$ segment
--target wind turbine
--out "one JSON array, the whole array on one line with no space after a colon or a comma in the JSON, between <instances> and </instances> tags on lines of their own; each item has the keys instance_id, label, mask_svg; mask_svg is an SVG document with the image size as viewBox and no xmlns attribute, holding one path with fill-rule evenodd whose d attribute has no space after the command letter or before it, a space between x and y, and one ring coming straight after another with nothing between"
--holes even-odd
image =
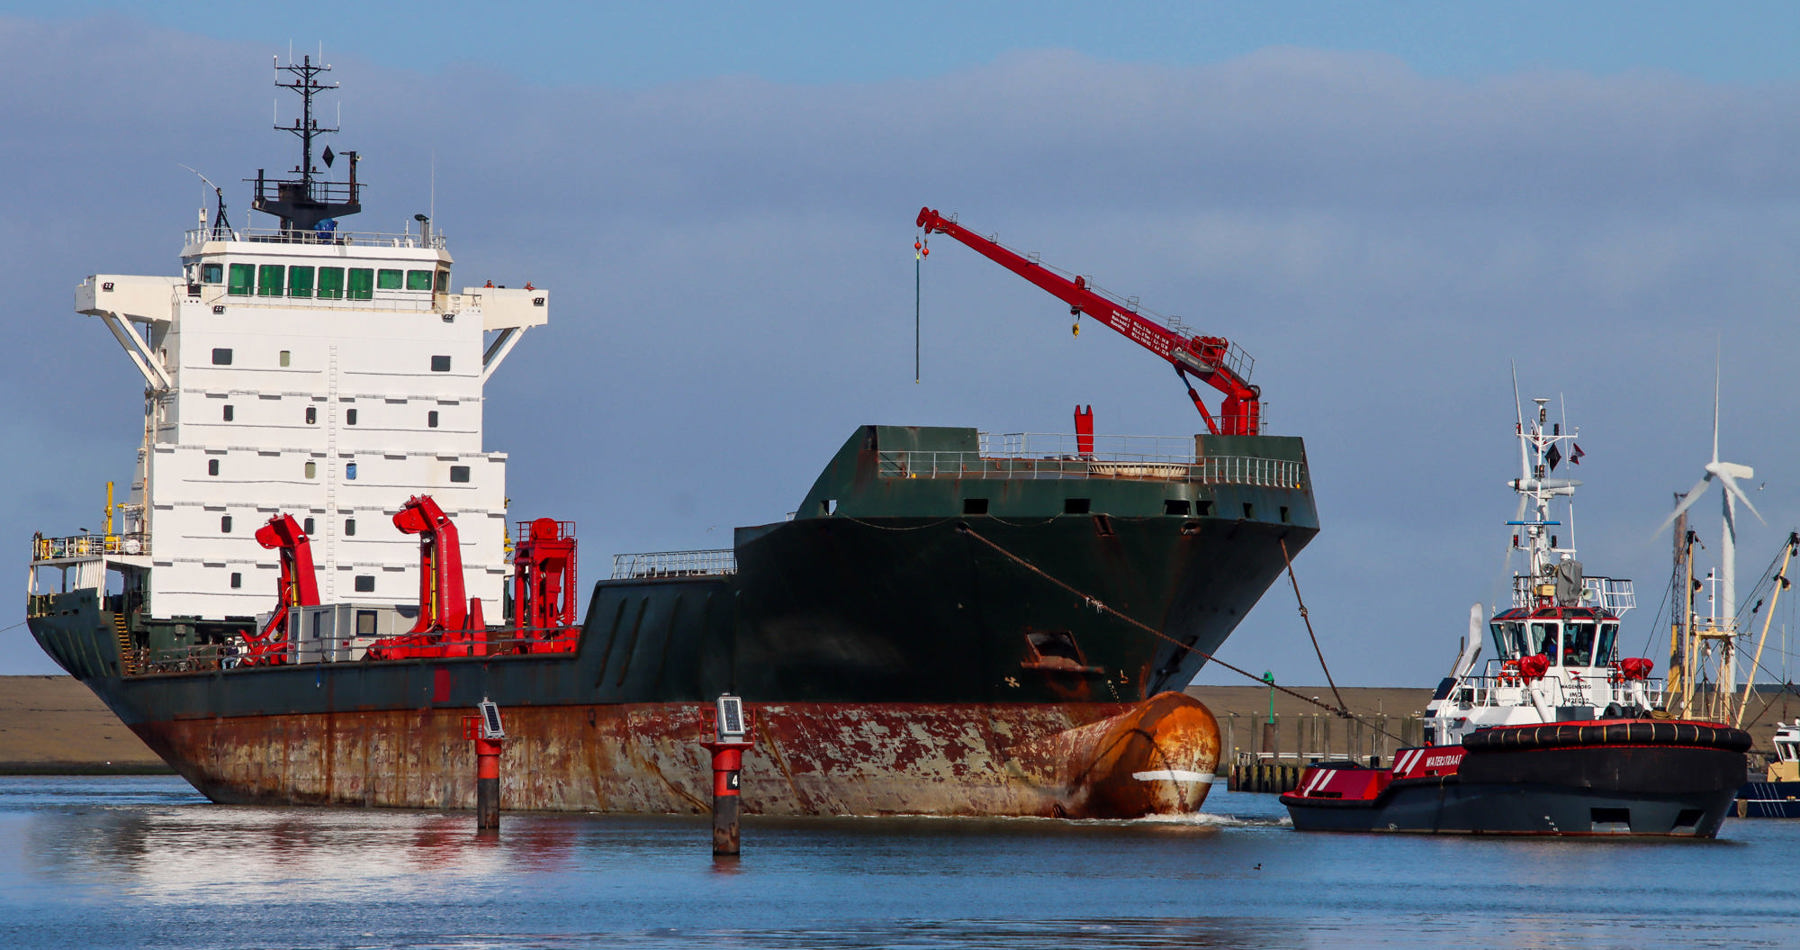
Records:
<instances>
[{"instance_id":1,"label":"wind turbine","mask_svg":"<svg viewBox=\"0 0 1800 950\"><path fill-rule=\"evenodd\" d=\"M1738 484L1738 479L1752 479L1755 471L1749 466L1720 460L1718 446L1719 410L1719 365L1716 357L1715 374L1715 392L1711 459L1704 468L1704 474L1682 498L1670 515L1657 530L1657 534L1668 528L1679 516L1698 501L1712 482L1718 480L1721 490L1722 524L1719 554L1720 566L1719 589L1713 610L1712 626L1728 634L1735 634L1737 604L1735 586L1735 558L1736 524L1734 501L1740 501L1762 522L1762 517ZM1726 639L1719 680L1720 687L1735 691L1735 669L1730 639ZM1724 605L1721 616L1720 601Z\"/></svg>"}]
</instances>

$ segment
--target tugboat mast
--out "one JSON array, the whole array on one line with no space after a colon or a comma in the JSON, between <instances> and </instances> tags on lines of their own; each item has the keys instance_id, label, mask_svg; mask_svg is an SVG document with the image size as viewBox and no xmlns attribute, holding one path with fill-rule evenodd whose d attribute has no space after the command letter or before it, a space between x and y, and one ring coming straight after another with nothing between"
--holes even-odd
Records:
<instances>
[{"instance_id":1,"label":"tugboat mast","mask_svg":"<svg viewBox=\"0 0 1800 950\"><path fill-rule=\"evenodd\" d=\"M291 81L277 80L276 86L299 92L302 100L301 116L290 126L275 124L274 129L295 134L302 141L301 163L291 171L298 179L269 181L259 168L252 208L279 217L284 235L295 235L310 231L325 237L335 230L335 218L360 212L359 189L356 174L357 152L346 152L350 165L347 185L315 180L317 170L312 161L314 136L338 132L336 127L320 127L313 115L313 97L321 91L337 88L337 83L320 83L319 75L330 70L330 65L311 63L310 56L304 56L301 64L274 65L276 69L293 77ZM335 157L327 145L323 157L328 168Z\"/></svg>"}]
</instances>

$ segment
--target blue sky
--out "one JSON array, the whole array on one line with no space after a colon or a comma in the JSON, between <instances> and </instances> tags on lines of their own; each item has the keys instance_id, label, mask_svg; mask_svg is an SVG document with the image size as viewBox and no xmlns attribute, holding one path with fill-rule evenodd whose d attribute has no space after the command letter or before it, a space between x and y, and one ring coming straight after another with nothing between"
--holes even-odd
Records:
<instances>
[{"instance_id":1,"label":"blue sky","mask_svg":"<svg viewBox=\"0 0 1800 950\"><path fill-rule=\"evenodd\" d=\"M1668 547L1650 533L1707 457L1713 347L1724 348L1723 455L1756 467L1765 524L1744 519L1738 574L1745 593L1800 512L1800 447L1791 441L1800 274L1800 89L1793 55L1800 8L1774 4L1106 4L775 5L758 10L685 3L521 6L308 4L305 21L251 4L166 4L143 10L76 0L55 9L0 3L0 160L14 189L0 206L0 257L10 265L15 346L0 350L0 436L21 450L0 500L0 538L23 562L30 533L93 527L106 479L129 481L142 385L104 329L70 310L71 289L88 273L169 273L202 194L186 163L224 184L291 162L291 140L268 130L273 55L325 46L344 115L334 146L364 153L365 229L395 230L434 203L464 283L534 281L557 292L551 327L531 332L488 388L488 446L509 452L516 514L577 519L590 583L611 553L726 546L731 526L775 521L793 508L832 451L858 423L973 425L991 431L1066 432L1071 405L1094 404L1101 432L1177 436L1200 426L1171 374L1141 351L1096 329L1070 339L1065 308L946 238L925 273L924 382L912 383L913 217L922 203L1236 343L1255 356L1274 431L1306 437L1325 530L1295 565L1339 683L1430 686L1452 662L1470 602L1492 597L1512 504L1511 361L1526 395L1561 396L1585 434L1579 543L1591 571L1636 578L1641 603L1627 636L1652 642ZM1220 655L1291 682L1322 681L1286 587L1275 587ZM0 633L0 672L52 672L20 625ZM235 217L247 216L244 185L226 184Z\"/></svg>"}]
</instances>

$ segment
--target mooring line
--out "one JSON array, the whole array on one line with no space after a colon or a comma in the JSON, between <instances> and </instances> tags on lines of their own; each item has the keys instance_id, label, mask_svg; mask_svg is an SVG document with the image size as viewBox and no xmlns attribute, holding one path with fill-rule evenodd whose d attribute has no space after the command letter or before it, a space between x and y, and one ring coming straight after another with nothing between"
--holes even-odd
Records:
<instances>
[{"instance_id":1,"label":"mooring line","mask_svg":"<svg viewBox=\"0 0 1800 950\"><path fill-rule=\"evenodd\" d=\"M1183 642L1116 609L1098 599L1051 575L1023 557L1014 553L976 531L966 523L961 523L955 529L988 546L998 553L1072 594L1097 610L1110 614L1143 631L1232 671L1308 704L1316 706L1345 719L1356 722L1378 733L1403 743L1405 739L1370 721L1351 713L1338 696L1339 705L1335 707L1291 689L1270 682L1257 675L1218 658L1210 653Z\"/></svg>"},{"instance_id":2,"label":"mooring line","mask_svg":"<svg viewBox=\"0 0 1800 950\"><path fill-rule=\"evenodd\" d=\"M1279 538L1278 542L1282 551L1288 575L1296 597L1299 613L1305 625L1329 685L1340 707L1347 708L1336 686L1310 623L1309 611L1304 603L1297 581L1289 553L1285 544L1285 538Z\"/></svg>"}]
</instances>

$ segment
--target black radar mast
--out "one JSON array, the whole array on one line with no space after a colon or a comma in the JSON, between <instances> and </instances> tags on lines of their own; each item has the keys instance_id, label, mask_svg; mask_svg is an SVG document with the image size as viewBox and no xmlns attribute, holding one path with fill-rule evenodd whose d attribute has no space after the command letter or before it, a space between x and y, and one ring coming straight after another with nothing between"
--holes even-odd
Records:
<instances>
[{"instance_id":1,"label":"black radar mast","mask_svg":"<svg viewBox=\"0 0 1800 950\"><path fill-rule=\"evenodd\" d=\"M359 187L356 177L358 157L356 152L345 153L349 160L349 181L343 184L314 179L319 172L312 162L314 136L338 132L336 128L319 126L313 114L313 98L319 91L338 88L336 83L321 83L317 76L331 69L328 65L311 63L310 56L304 56L301 64L275 65L278 72L287 73L291 78L285 82L278 76L276 86L297 91L302 99L302 114L291 126L275 125L275 130L291 132L301 139L302 161L292 172L298 179L268 180L260 169L256 180L252 209L279 217L283 234L312 233L326 238L333 229L330 225L321 228L321 222L360 212ZM323 157L328 168L335 156L327 145Z\"/></svg>"}]
</instances>

